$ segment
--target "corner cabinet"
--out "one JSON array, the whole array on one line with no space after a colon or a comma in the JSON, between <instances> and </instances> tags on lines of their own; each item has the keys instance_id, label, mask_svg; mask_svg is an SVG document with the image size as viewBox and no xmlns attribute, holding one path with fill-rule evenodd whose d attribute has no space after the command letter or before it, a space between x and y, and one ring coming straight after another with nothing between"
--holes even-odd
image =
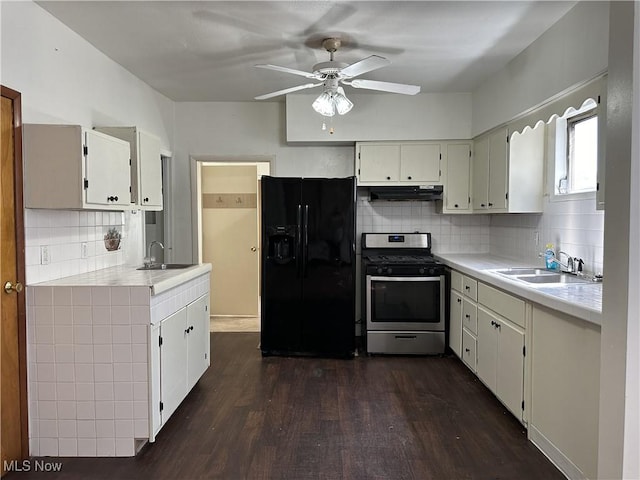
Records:
<instances>
[{"instance_id":1,"label":"corner cabinet","mask_svg":"<svg viewBox=\"0 0 640 480\"><path fill-rule=\"evenodd\" d=\"M440 142L357 142L356 147L356 170L358 185L365 186L388 185L430 185L441 184L441 150L442 146Z\"/></svg>"},{"instance_id":2,"label":"corner cabinet","mask_svg":"<svg viewBox=\"0 0 640 480\"><path fill-rule=\"evenodd\" d=\"M62 209L123 210L130 208L130 192L129 143L119 139L75 125L23 124L23 152L25 176L28 180L24 185L25 208Z\"/></svg>"},{"instance_id":3,"label":"corner cabinet","mask_svg":"<svg viewBox=\"0 0 640 480\"><path fill-rule=\"evenodd\" d=\"M209 352L210 348L209 321L209 295L205 294L169 316L151 328L151 360L152 392L151 398L152 418L151 430L153 438L195 385L210 364Z\"/></svg>"},{"instance_id":4,"label":"corner cabinet","mask_svg":"<svg viewBox=\"0 0 640 480\"><path fill-rule=\"evenodd\" d=\"M507 186L508 164L508 132L506 128L502 128L486 136L481 137L474 141L473 181L473 211L482 210L489 210L499 212L506 212L508 192Z\"/></svg>"},{"instance_id":5,"label":"corner cabinet","mask_svg":"<svg viewBox=\"0 0 640 480\"><path fill-rule=\"evenodd\" d=\"M135 127L96 127L95 130L129 142L130 146L131 170L131 203L143 210L163 210L162 176L162 163L160 151L160 139Z\"/></svg>"}]
</instances>

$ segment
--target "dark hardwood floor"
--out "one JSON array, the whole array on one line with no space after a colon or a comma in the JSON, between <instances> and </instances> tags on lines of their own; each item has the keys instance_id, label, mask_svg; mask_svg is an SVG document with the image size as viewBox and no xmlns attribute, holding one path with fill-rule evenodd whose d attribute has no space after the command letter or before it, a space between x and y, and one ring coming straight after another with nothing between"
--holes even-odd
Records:
<instances>
[{"instance_id":1,"label":"dark hardwood floor","mask_svg":"<svg viewBox=\"0 0 640 480\"><path fill-rule=\"evenodd\" d=\"M10 480L38 478L55 479L313 479L417 479L564 479L563 475L527 440L524 429L458 359L451 357L358 357L352 360L268 357L263 359L258 349L259 333L212 333L212 366L161 431L155 443L147 445L136 458L45 458L64 462L60 473L14 472L5 477Z\"/></svg>"}]
</instances>

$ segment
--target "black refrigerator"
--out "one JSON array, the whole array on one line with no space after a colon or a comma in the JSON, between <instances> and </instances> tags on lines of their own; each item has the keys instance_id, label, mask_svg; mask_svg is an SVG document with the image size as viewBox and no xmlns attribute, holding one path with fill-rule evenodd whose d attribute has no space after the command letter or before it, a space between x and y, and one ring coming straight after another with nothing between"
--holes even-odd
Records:
<instances>
[{"instance_id":1,"label":"black refrigerator","mask_svg":"<svg viewBox=\"0 0 640 480\"><path fill-rule=\"evenodd\" d=\"M286 178L263 176L261 184L262 234L261 343L262 355L303 355L353 358L355 350L355 234L356 188L355 177L343 178Z\"/></svg>"}]
</instances>

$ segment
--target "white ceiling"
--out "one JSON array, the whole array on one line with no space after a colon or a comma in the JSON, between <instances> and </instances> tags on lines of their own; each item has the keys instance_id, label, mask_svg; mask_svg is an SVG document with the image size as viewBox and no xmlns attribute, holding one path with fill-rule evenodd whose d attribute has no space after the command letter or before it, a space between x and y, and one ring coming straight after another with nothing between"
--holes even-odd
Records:
<instances>
[{"instance_id":1,"label":"white ceiling","mask_svg":"<svg viewBox=\"0 0 640 480\"><path fill-rule=\"evenodd\" d=\"M308 0L279 2L269 1L248 2L242 1L213 2L199 1L39 1L40 5L108 56L157 90L175 101L253 101L254 96L309 82L305 78L280 72L254 68L257 63L269 63L310 72L313 64L330 59L319 43L323 38L340 36L344 45L334 56L337 61L352 63L375 53L391 60L391 65L363 75L367 79L420 85L423 92L471 92L494 72L499 70L565 14L577 2L549 1L373 1L337 2Z\"/></svg>"}]
</instances>

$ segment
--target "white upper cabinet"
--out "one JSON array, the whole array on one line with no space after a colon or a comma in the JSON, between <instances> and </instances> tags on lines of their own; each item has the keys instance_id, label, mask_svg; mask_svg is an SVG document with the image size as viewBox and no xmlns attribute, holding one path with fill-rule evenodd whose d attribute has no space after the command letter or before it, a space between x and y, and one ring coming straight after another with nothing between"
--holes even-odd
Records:
<instances>
[{"instance_id":1,"label":"white upper cabinet","mask_svg":"<svg viewBox=\"0 0 640 480\"><path fill-rule=\"evenodd\" d=\"M359 185L432 185L441 184L441 142L363 142L356 144L356 172Z\"/></svg>"},{"instance_id":2,"label":"white upper cabinet","mask_svg":"<svg viewBox=\"0 0 640 480\"><path fill-rule=\"evenodd\" d=\"M131 150L131 203L144 210L163 210L162 180L162 162L160 154L160 139L135 127L97 127L96 130L129 142Z\"/></svg>"},{"instance_id":3,"label":"white upper cabinet","mask_svg":"<svg viewBox=\"0 0 640 480\"><path fill-rule=\"evenodd\" d=\"M544 169L545 124L540 124L537 128L514 134L510 142L508 128L502 128L474 140L474 151L472 167L472 206L475 213L527 213L542 212Z\"/></svg>"},{"instance_id":4,"label":"white upper cabinet","mask_svg":"<svg viewBox=\"0 0 640 480\"><path fill-rule=\"evenodd\" d=\"M470 196L471 150L471 142L462 142L460 143L452 143L446 144L445 155L444 161L445 165L444 169L445 173L443 194L442 213L471 213Z\"/></svg>"},{"instance_id":5,"label":"white upper cabinet","mask_svg":"<svg viewBox=\"0 0 640 480\"><path fill-rule=\"evenodd\" d=\"M27 208L114 210L130 209L130 192L129 143L119 139L74 125L26 124L23 127L23 151L25 174L24 201Z\"/></svg>"}]
</instances>

